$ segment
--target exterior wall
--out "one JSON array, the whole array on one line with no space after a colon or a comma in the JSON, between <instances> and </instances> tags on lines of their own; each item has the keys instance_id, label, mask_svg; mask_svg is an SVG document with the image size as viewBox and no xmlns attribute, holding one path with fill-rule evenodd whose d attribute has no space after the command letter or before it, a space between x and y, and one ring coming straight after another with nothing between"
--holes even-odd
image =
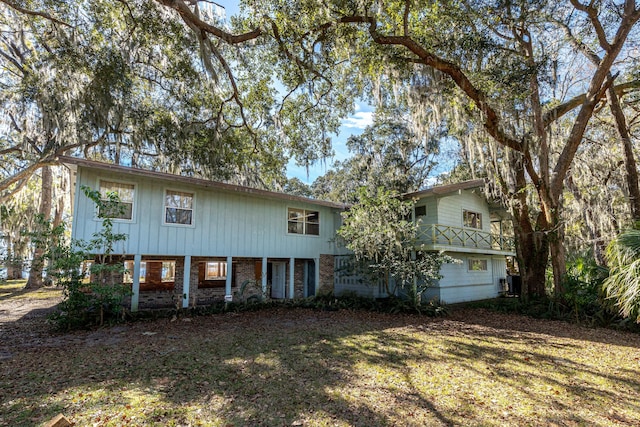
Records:
<instances>
[{"instance_id":1,"label":"exterior wall","mask_svg":"<svg viewBox=\"0 0 640 427\"><path fill-rule=\"evenodd\" d=\"M334 255L325 254L321 254L319 263L320 281L318 285L317 284L316 294L328 294L334 292L335 268L335 259Z\"/></svg>"},{"instance_id":2,"label":"exterior wall","mask_svg":"<svg viewBox=\"0 0 640 427\"><path fill-rule=\"evenodd\" d=\"M98 189L100 179L131 183L136 185L132 221L114 220L114 232L127 234L129 238L116 249L120 253L181 256L187 255L198 256L236 257L315 258L321 253L332 254L338 250L332 240L335 235L335 227L339 220L339 212L335 209L306 202L298 202L240 194L139 177L128 177L116 176L107 171L78 168L77 187L84 185ZM168 189L194 193L194 226L163 224L164 204L164 193ZM100 229L100 223L95 217L95 207L89 199L77 191L78 196L74 215L73 238L89 240L93 234ZM287 234L287 207L315 210L320 213L320 236Z\"/></svg>"},{"instance_id":3,"label":"exterior wall","mask_svg":"<svg viewBox=\"0 0 640 427\"><path fill-rule=\"evenodd\" d=\"M487 255L449 253L449 255L461 261L461 264L444 264L441 269L441 273L443 277L435 287L428 290L425 296L426 299L437 298L446 303L455 303L471 301L494 298L500 295L499 279L506 277L504 269L500 271L495 271L495 269L506 265L504 257L499 257ZM468 267L469 259L482 259L487 261L487 271L470 271Z\"/></svg>"},{"instance_id":4,"label":"exterior wall","mask_svg":"<svg viewBox=\"0 0 640 427\"><path fill-rule=\"evenodd\" d=\"M358 276L350 274L346 269L348 257L341 257L339 256L334 258L334 266L335 270L334 277L334 292L336 296L340 296L344 294L353 292L361 296L368 297L373 297L372 288L360 282Z\"/></svg>"},{"instance_id":5,"label":"exterior wall","mask_svg":"<svg viewBox=\"0 0 640 427\"><path fill-rule=\"evenodd\" d=\"M436 224L438 219L438 209L437 198L432 196L433 197L426 197L419 200L415 203L415 206L425 206L426 210L426 216L422 217L421 224Z\"/></svg>"},{"instance_id":6,"label":"exterior wall","mask_svg":"<svg viewBox=\"0 0 640 427\"><path fill-rule=\"evenodd\" d=\"M450 195L437 197L433 197L425 199L431 204L427 208L428 219L422 223L431 224L438 224L456 227L463 227L463 210L478 212L482 214L482 231L491 232L490 215L489 209L485 200L481 197L469 191L465 190L459 194L455 193ZM437 208L435 218L428 213L434 211L428 208L437 202Z\"/></svg>"},{"instance_id":7,"label":"exterior wall","mask_svg":"<svg viewBox=\"0 0 640 427\"><path fill-rule=\"evenodd\" d=\"M294 263L294 298L304 298L304 280L305 274L304 270L305 266L305 260L296 259ZM287 281L289 276L289 272L287 270Z\"/></svg>"},{"instance_id":8,"label":"exterior wall","mask_svg":"<svg viewBox=\"0 0 640 427\"><path fill-rule=\"evenodd\" d=\"M139 296L139 308L144 309L163 308L181 306L183 291L183 284L182 273L184 266L184 258L180 257L164 257L154 256L152 257L142 257L142 261L149 260L154 260L158 261L162 260L167 261L175 261L175 278L173 290L158 290L140 291Z\"/></svg>"},{"instance_id":9,"label":"exterior wall","mask_svg":"<svg viewBox=\"0 0 640 427\"><path fill-rule=\"evenodd\" d=\"M347 270L343 270L348 257L335 256L334 259L335 270L334 275L334 289L333 291L336 296L340 296L346 293L354 293L360 296L368 298L383 298L387 296L384 285L380 283L367 283L360 277L356 275L350 275Z\"/></svg>"}]
</instances>

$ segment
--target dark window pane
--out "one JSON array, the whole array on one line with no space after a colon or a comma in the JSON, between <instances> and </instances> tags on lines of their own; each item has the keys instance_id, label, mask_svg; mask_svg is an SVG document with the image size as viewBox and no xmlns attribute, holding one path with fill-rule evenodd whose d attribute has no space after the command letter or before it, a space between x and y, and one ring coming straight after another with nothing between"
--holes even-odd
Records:
<instances>
[{"instance_id":1,"label":"dark window pane","mask_svg":"<svg viewBox=\"0 0 640 427\"><path fill-rule=\"evenodd\" d=\"M306 211L306 218L307 222L316 223L320 222L319 221L319 212L311 211Z\"/></svg>"},{"instance_id":2,"label":"dark window pane","mask_svg":"<svg viewBox=\"0 0 640 427\"><path fill-rule=\"evenodd\" d=\"M298 234L303 234L304 232L304 224L301 222L289 221L288 224L288 231L289 233Z\"/></svg>"},{"instance_id":3,"label":"dark window pane","mask_svg":"<svg viewBox=\"0 0 640 427\"><path fill-rule=\"evenodd\" d=\"M166 213L165 222L172 224L177 224L192 225L192 211L190 210L174 208L166 208Z\"/></svg>"},{"instance_id":4,"label":"dark window pane","mask_svg":"<svg viewBox=\"0 0 640 427\"><path fill-rule=\"evenodd\" d=\"M132 219L132 211L133 205L130 203L118 202L114 202L106 201L105 206L101 207L99 212L99 216L103 218L124 219Z\"/></svg>"},{"instance_id":5,"label":"dark window pane","mask_svg":"<svg viewBox=\"0 0 640 427\"><path fill-rule=\"evenodd\" d=\"M308 223L307 226L306 234L311 235L319 235L319 224Z\"/></svg>"}]
</instances>

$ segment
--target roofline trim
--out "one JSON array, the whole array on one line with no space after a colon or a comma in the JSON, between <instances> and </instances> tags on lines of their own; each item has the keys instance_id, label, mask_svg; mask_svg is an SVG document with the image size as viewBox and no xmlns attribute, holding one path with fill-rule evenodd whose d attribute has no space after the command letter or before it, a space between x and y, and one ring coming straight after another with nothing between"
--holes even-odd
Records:
<instances>
[{"instance_id":1,"label":"roofline trim","mask_svg":"<svg viewBox=\"0 0 640 427\"><path fill-rule=\"evenodd\" d=\"M346 209L348 205L327 201L314 199L266 190L215 181L172 174L113 164L67 156L58 156L57 160L62 164L103 170L131 175L183 183L186 184L241 194L247 194L267 198L273 198L295 202L307 203L317 205L338 209Z\"/></svg>"}]
</instances>

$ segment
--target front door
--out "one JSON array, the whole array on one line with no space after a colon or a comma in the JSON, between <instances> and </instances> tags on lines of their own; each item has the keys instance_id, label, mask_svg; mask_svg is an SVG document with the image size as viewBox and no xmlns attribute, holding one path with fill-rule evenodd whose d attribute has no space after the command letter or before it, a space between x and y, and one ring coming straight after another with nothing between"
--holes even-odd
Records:
<instances>
[{"instance_id":1,"label":"front door","mask_svg":"<svg viewBox=\"0 0 640 427\"><path fill-rule=\"evenodd\" d=\"M272 262L272 274L271 293L271 297L275 299L285 299L286 271L286 263L282 262Z\"/></svg>"}]
</instances>

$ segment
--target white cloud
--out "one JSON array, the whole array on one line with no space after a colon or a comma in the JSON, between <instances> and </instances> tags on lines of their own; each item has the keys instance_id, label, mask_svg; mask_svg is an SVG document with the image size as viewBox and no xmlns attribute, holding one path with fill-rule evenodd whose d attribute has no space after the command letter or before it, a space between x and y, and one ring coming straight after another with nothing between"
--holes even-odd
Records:
<instances>
[{"instance_id":1,"label":"white cloud","mask_svg":"<svg viewBox=\"0 0 640 427\"><path fill-rule=\"evenodd\" d=\"M373 119L374 113L370 112L358 111L352 116L347 118L342 121L342 126L349 128L363 129L367 126L373 124Z\"/></svg>"}]
</instances>

